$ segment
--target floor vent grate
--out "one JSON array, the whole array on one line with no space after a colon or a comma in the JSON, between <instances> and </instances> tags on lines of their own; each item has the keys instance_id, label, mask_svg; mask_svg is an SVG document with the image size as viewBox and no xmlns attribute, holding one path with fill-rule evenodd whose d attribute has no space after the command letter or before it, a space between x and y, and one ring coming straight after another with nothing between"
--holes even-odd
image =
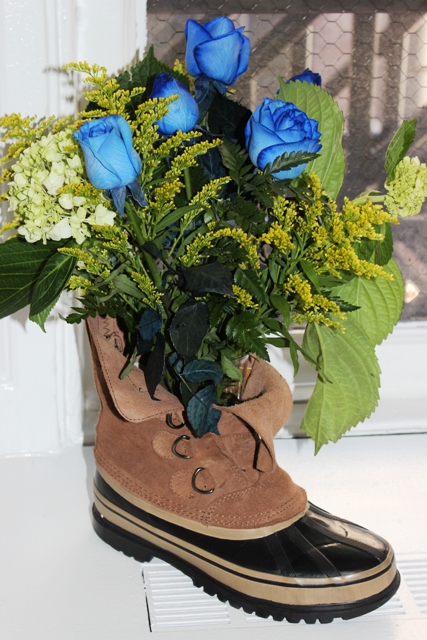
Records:
<instances>
[{"instance_id":1,"label":"floor vent grate","mask_svg":"<svg viewBox=\"0 0 427 640\"><path fill-rule=\"evenodd\" d=\"M404 580L417 606L421 613L427 615L427 554L409 554L398 557L398 565Z\"/></svg>"},{"instance_id":2,"label":"floor vent grate","mask_svg":"<svg viewBox=\"0 0 427 640\"><path fill-rule=\"evenodd\" d=\"M173 567L159 560L155 559L149 563L142 565L150 623L151 632L216 628L241 628L288 625L288 622L276 622L270 618L264 619L235 609L204 593L204 591L195 587L189 578ZM362 624L379 618L401 619L427 619L427 553L418 554L399 554L397 561L402 577L402 585L398 593L385 605L373 612L353 621ZM341 620L336 620L332 625L348 624Z\"/></svg>"},{"instance_id":3,"label":"floor vent grate","mask_svg":"<svg viewBox=\"0 0 427 640\"><path fill-rule=\"evenodd\" d=\"M153 632L162 630L201 627L210 627L220 625L229 626L230 620L227 605L212 597L194 586L191 579L178 570L159 560L156 559L147 564L143 565L143 575L146 588L147 602L150 621L150 627Z\"/></svg>"}]
</instances>

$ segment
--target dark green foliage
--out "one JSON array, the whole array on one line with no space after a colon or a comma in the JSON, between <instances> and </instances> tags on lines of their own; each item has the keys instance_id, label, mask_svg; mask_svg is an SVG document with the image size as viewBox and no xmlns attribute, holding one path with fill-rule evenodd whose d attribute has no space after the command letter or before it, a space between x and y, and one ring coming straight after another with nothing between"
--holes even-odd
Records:
<instances>
[{"instance_id":1,"label":"dark green foliage","mask_svg":"<svg viewBox=\"0 0 427 640\"><path fill-rule=\"evenodd\" d=\"M162 326L162 320L161 316L158 311L148 308L144 310L141 316L138 326L139 333L143 341L149 341L153 339L155 335L159 332Z\"/></svg>"},{"instance_id":2,"label":"dark green foliage","mask_svg":"<svg viewBox=\"0 0 427 640\"><path fill-rule=\"evenodd\" d=\"M289 154L285 153L275 159L274 162L268 164L264 169L264 173L271 174L289 170L301 164L305 164L319 157L319 153L301 152L294 152L294 151Z\"/></svg>"},{"instance_id":3,"label":"dark green foliage","mask_svg":"<svg viewBox=\"0 0 427 640\"><path fill-rule=\"evenodd\" d=\"M219 262L212 262L204 265L188 268L183 268L181 272L183 277L183 283L182 288L196 295L201 295L207 293L216 293L233 297L234 295L232 290L233 276L232 272Z\"/></svg>"},{"instance_id":4,"label":"dark green foliage","mask_svg":"<svg viewBox=\"0 0 427 640\"><path fill-rule=\"evenodd\" d=\"M0 244L0 318L5 317L19 310L32 302L34 290L37 282L50 258L57 255L57 249L65 244L60 242L48 241L44 244L40 243L29 243L19 236L15 236ZM37 305L37 313L49 305L51 301L57 297L59 292L52 298L52 288L44 299L49 301L45 304ZM66 262L67 267L61 272L61 276L69 272L68 268L70 263Z\"/></svg>"},{"instance_id":5,"label":"dark green foliage","mask_svg":"<svg viewBox=\"0 0 427 640\"><path fill-rule=\"evenodd\" d=\"M189 87L189 80L187 76L174 71L172 68L158 60L154 54L154 48L152 45L143 60L139 62L128 71L127 70L117 76L117 80L121 89L127 90L131 90L138 87L146 89L146 93L138 100L138 104L148 97L152 89L155 76L162 73L168 73L174 77L188 89Z\"/></svg>"},{"instance_id":6,"label":"dark green foliage","mask_svg":"<svg viewBox=\"0 0 427 640\"><path fill-rule=\"evenodd\" d=\"M185 365L181 375L189 382L198 383L209 380L213 382L217 385L221 382L224 374L220 365L214 362L206 360L194 360Z\"/></svg>"},{"instance_id":7,"label":"dark green foliage","mask_svg":"<svg viewBox=\"0 0 427 640\"><path fill-rule=\"evenodd\" d=\"M145 372L145 379L148 391L151 397L154 398L156 389L162 378L165 364L165 337L159 332L156 337L154 346L147 359L144 374Z\"/></svg>"},{"instance_id":8,"label":"dark green foliage","mask_svg":"<svg viewBox=\"0 0 427 640\"><path fill-rule=\"evenodd\" d=\"M208 322L209 312L207 305L203 302L192 301L182 305L174 316L169 331L171 339L175 349L181 357L190 359L195 356L207 332L209 326Z\"/></svg>"},{"instance_id":9,"label":"dark green foliage","mask_svg":"<svg viewBox=\"0 0 427 640\"><path fill-rule=\"evenodd\" d=\"M221 411L211 406L216 399L216 390L214 385L208 385L193 395L188 404L187 411L187 416L197 436L201 437L207 433L211 432L219 434L218 427L218 423L221 416Z\"/></svg>"},{"instance_id":10,"label":"dark green foliage","mask_svg":"<svg viewBox=\"0 0 427 640\"><path fill-rule=\"evenodd\" d=\"M244 130L247 122L251 115L251 111L239 103L217 93L213 99L210 107L208 119L208 124L210 132L218 135L225 136L228 140L236 142L244 147L245 141Z\"/></svg>"},{"instance_id":11,"label":"dark green foliage","mask_svg":"<svg viewBox=\"0 0 427 640\"><path fill-rule=\"evenodd\" d=\"M30 317L39 314L52 305L56 301L66 285L70 277L76 263L76 259L72 257L56 252L47 261L34 287L30 309Z\"/></svg>"}]
</instances>

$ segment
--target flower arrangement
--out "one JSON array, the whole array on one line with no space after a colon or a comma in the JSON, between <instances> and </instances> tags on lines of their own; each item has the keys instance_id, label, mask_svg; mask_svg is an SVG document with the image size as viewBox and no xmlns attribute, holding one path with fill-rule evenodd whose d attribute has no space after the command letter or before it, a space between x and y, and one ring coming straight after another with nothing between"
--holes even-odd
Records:
<instances>
[{"instance_id":1,"label":"flower arrangement","mask_svg":"<svg viewBox=\"0 0 427 640\"><path fill-rule=\"evenodd\" d=\"M128 365L121 374L124 378L136 365L143 369L152 398L159 383L180 397L196 435L217 431L222 406L237 401L229 389L243 377L237 361L251 352L268 361L267 344L289 349L296 372L300 355L319 371L317 383L301 428L316 441L316 450L370 415L377 403L380 382L375 347L391 332L401 313L404 286L393 255L391 224L398 224L398 215L416 215L427 195L427 167L406 154L415 135L415 121L404 121L387 149L385 193L367 192L338 206L337 199L346 169L342 147L343 115L331 96L321 86L321 77L308 70L286 82L280 78L276 97L266 99L252 112L233 98L229 87L246 71L250 53L249 39L228 18L220 17L202 25L190 19L186 26L186 66L177 61L172 69L156 59L152 50L130 70L111 78L102 66L70 63L66 68L85 74L84 81L93 86L85 94L89 106L76 118L24 118L15 113L0 120L9 149L2 163L14 162L1 175L9 189L2 195L14 217L0 231L18 231L0 245L0 319L30 304L29 317L43 328L62 290L75 291L81 303L64 320L74 324L100 313L118 318L126 332ZM294 324L306 324L302 346L296 343L289 329Z\"/></svg>"}]
</instances>

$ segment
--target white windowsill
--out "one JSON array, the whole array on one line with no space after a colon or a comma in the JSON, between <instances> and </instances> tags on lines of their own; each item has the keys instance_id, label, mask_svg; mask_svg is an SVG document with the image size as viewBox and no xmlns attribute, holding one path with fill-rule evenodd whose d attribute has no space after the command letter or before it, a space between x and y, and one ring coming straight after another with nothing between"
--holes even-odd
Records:
<instances>
[{"instance_id":1,"label":"white windowsill","mask_svg":"<svg viewBox=\"0 0 427 640\"><path fill-rule=\"evenodd\" d=\"M114 551L98 539L92 530L89 518L93 469L92 449L75 447L65 453L55 456L5 459L0 462L0 501L2 505L0 602L2 635L6 640L44 640L54 638L60 640L138 640L151 638L140 564ZM313 457L313 444L307 440L278 440L276 446L279 460L297 482L307 489L310 499L324 508L368 527L389 539L399 554L427 552L427 482L424 463L427 458L427 435L416 435L349 438L323 448L317 457ZM404 615L367 617L353 621L314 626L261 622L248 628L236 627L162 631L159 637L165 640L198 639L202 632L205 639L259 640L260 634L267 633L270 640L341 640L345 636L349 640L421 640L427 637L427 617L412 609Z\"/></svg>"}]
</instances>

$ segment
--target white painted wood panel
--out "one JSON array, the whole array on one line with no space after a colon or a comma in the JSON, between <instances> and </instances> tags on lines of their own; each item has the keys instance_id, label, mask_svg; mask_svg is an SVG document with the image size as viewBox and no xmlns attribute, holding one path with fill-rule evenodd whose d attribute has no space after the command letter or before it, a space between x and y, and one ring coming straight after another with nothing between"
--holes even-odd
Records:
<instances>
[{"instance_id":1,"label":"white painted wood panel","mask_svg":"<svg viewBox=\"0 0 427 640\"><path fill-rule=\"evenodd\" d=\"M81 85L80 80L61 71L61 66L67 62L83 60L104 65L112 73L124 68L134 60L136 51L142 57L146 41L146 3L141 0L0 0L0 115L18 111L25 115L74 114ZM61 451L83 439L82 422L83 405L94 406L93 391L84 395L82 369L89 365L77 347L85 342L81 327L70 327L55 317L48 321L46 334L27 319L24 311L0 321L0 456L38 454ZM68 301L65 297L61 303L63 314ZM8 215L3 204L3 218Z\"/></svg>"}]
</instances>

